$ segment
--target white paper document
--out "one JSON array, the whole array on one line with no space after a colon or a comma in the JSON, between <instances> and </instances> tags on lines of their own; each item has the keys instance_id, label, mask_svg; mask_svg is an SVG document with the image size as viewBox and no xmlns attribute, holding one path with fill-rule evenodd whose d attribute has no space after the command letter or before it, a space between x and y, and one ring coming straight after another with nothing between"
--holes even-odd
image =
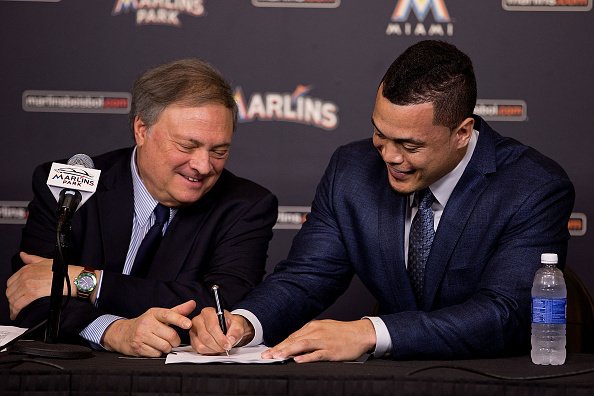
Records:
<instances>
[{"instance_id":1,"label":"white paper document","mask_svg":"<svg viewBox=\"0 0 594 396\"><path fill-rule=\"evenodd\" d=\"M11 326L0 326L0 349L2 349L4 345L8 344L8 343L22 334L28 329Z\"/></svg>"},{"instance_id":2,"label":"white paper document","mask_svg":"<svg viewBox=\"0 0 594 396\"><path fill-rule=\"evenodd\" d=\"M196 352L189 346L174 348L172 352L168 354L165 362L166 364L175 363L232 363L255 364L275 363L283 361L287 359L262 359L260 354L269 348L264 345L257 345L259 346L234 348L230 352L229 357L225 354L219 355L201 355Z\"/></svg>"}]
</instances>

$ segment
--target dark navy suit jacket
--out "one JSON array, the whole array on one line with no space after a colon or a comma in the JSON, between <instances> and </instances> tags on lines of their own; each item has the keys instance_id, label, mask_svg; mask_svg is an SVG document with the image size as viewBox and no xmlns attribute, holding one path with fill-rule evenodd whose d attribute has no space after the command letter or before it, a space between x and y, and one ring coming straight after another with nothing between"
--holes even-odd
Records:
<instances>
[{"instance_id":1,"label":"dark navy suit jacket","mask_svg":"<svg viewBox=\"0 0 594 396\"><path fill-rule=\"evenodd\" d=\"M228 307L237 302L263 278L268 245L277 216L277 198L266 189L248 180L237 177L225 169L213 188L195 204L180 209L167 229L146 278L138 278L122 274L125 260L131 237L133 214L133 190L130 163L132 149L128 148L104 154L93 159L96 168L102 171L97 191L75 214L72 221L72 264L84 265L104 270L98 307L94 307L88 302L71 299L62 313L60 335L74 337L94 319L105 313L131 318L141 314L151 307L172 307L191 299L197 300L196 315L203 307L212 305L213 301L209 291L212 284L221 286ZM33 178L34 198L29 206L29 217L23 231L20 250L45 257L54 257L56 238L56 213L57 204L46 183L51 164L44 164L35 170ZM49 298L42 298L35 301L22 311L16 320L18 325L29 327L48 317ZM23 264L17 254L13 260L13 271L18 270ZM187 342L187 333L182 338Z\"/></svg>"},{"instance_id":2,"label":"dark navy suit jacket","mask_svg":"<svg viewBox=\"0 0 594 396\"><path fill-rule=\"evenodd\" d=\"M404 227L407 197L392 190L388 182L386 166L370 139L348 144L335 152L317 190L311 213L295 239L287 260L281 262L269 277L235 308L250 309L262 322L266 344L275 344L323 311L345 290L355 272L379 302L379 315L387 325L393 345L392 358L461 358L523 352L529 343L530 329L530 291L534 273L540 265L540 253L557 253L563 266L569 237L567 223L574 201L574 189L564 171L555 163L531 148L496 133L477 116L475 126L480 133L473 156L447 203L438 226L426 268L423 306L417 306L405 267L404 254Z\"/></svg>"}]
</instances>

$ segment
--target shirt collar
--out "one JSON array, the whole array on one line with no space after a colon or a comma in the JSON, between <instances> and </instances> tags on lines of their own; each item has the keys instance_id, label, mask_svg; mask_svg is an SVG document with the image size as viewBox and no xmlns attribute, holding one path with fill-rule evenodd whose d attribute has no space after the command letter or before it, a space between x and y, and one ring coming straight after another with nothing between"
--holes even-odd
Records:
<instances>
[{"instance_id":1,"label":"shirt collar","mask_svg":"<svg viewBox=\"0 0 594 396\"><path fill-rule=\"evenodd\" d=\"M437 203L444 209L454 189L469 163L477 144L479 133L477 130L473 130L465 155L454 169L431 185L429 187L435 198ZM416 193L409 196L409 204L412 208Z\"/></svg>"},{"instance_id":2,"label":"shirt collar","mask_svg":"<svg viewBox=\"0 0 594 396\"><path fill-rule=\"evenodd\" d=\"M136 219L139 224L146 224L150 218L153 211L158 202L150 194L146 188L139 175L136 163L136 154L137 148L135 147L132 153L130 164L131 168L134 197L134 212Z\"/></svg>"}]
</instances>

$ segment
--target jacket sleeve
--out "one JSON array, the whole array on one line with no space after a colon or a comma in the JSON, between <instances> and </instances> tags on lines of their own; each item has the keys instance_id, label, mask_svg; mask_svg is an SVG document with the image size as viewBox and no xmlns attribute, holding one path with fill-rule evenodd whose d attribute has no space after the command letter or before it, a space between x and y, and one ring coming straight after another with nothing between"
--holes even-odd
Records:
<instances>
[{"instance_id":1,"label":"jacket sleeve","mask_svg":"<svg viewBox=\"0 0 594 396\"><path fill-rule=\"evenodd\" d=\"M247 298L233 308L246 309L254 314L262 324L264 335L264 340L267 345L274 345L318 315L335 301L348 287L353 275L353 270L348 259L340 231L333 214L331 196L338 155L335 153L318 187L311 211L302 227L294 239L287 259L279 263L272 274L267 277L262 284L249 294Z\"/></svg>"}]
</instances>

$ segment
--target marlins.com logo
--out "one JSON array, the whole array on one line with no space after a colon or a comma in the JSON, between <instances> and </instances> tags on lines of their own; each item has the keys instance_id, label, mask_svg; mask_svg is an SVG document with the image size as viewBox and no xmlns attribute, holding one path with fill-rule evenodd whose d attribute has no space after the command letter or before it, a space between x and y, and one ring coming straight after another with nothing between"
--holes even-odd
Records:
<instances>
[{"instance_id":1,"label":"marlins.com logo","mask_svg":"<svg viewBox=\"0 0 594 396\"><path fill-rule=\"evenodd\" d=\"M307 206L278 206L278 215L276 225L272 228L277 229L300 229L311 211L311 207Z\"/></svg>"},{"instance_id":2,"label":"marlins.com logo","mask_svg":"<svg viewBox=\"0 0 594 396\"><path fill-rule=\"evenodd\" d=\"M487 99L478 99L474 109L474 113L480 116L487 121L525 121L527 118L527 105L525 101L521 100L507 100L503 99L499 100Z\"/></svg>"},{"instance_id":3,"label":"marlins.com logo","mask_svg":"<svg viewBox=\"0 0 594 396\"><path fill-rule=\"evenodd\" d=\"M304 8L337 8L340 4L340 0L252 0L252 5L259 7L281 7Z\"/></svg>"},{"instance_id":4,"label":"marlins.com logo","mask_svg":"<svg viewBox=\"0 0 594 396\"><path fill-rule=\"evenodd\" d=\"M582 236L586 234L587 228L587 218L585 214L577 212L573 212L570 217L568 222L568 226L569 232L571 236Z\"/></svg>"},{"instance_id":5,"label":"marlins.com logo","mask_svg":"<svg viewBox=\"0 0 594 396\"><path fill-rule=\"evenodd\" d=\"M444 0L398 0L391 17L391 21L386 28L386 35L411 36L453 36L453 24ZM426 21L428 15L431 11L433 22ZM416 24L411 16L411 12L416 17Z\"/></svg>"},{"instance_id":6,"label":"marlins.com logo","mask_svg":"<svg viewBox=\"0 0 594 396\"><path fill-rule=\"evenodd\" d=\"M592 9L592 0L502 0L502 6L504 10L511 11L588 11Z\"/></svg>"},{"instance_id":7,"label":"marlins.com logo","mask_svg":"<svg viewBox=\"0 0 594 396\"><path fill-rule=\"evenodd\" d=\"M112 11L112 15L119 15L123 13L136 12L136 25L146 25L151 24L181 27L181 23L179 19L179 14L187 14L194 17L201 16L205 13L203 0L117 0Z\"/></svg>"},{"instance_id":8,"label":"marlins.com logo","mask_svg":"<svg viewBox=\"0 0 594 396\"><path fill-rule=\"evenodd\" d=\"M247 101L241 87L236 88L234 95L235 100L238 106L238 117L240 122L249 122L254 120L295 122L310 125L327 130L331 130L336 128L338 124L338 108L335 103L312 97L307 95L313 87L304 85L298 85L293 92L281 93L268 92L262 93L253 93Z\"/></svg>"},{"instance_id":9,"label":"marlins.com logo","mask_svg":"<svg viewBox=\"0 0 594 396\"><path fill-rule=\"evenodd\" d=\"M107 92L85 91L54 91L28 90L23 92L22 97L22 106L24 111L31 112L56 112L79 113L105 113L126 114L130 111L131 95L125 92Z\"/></svg>"},{"instance_id":10,"label":"marlins.com logo","mask_svg":"<svg viewBox=\"0 0 594 396\"><path fill-rule=\"evenodd\" d=\"M25 224L28 217L28 201L0 201L0 224Z\"/></svg>"}]
</instances>

